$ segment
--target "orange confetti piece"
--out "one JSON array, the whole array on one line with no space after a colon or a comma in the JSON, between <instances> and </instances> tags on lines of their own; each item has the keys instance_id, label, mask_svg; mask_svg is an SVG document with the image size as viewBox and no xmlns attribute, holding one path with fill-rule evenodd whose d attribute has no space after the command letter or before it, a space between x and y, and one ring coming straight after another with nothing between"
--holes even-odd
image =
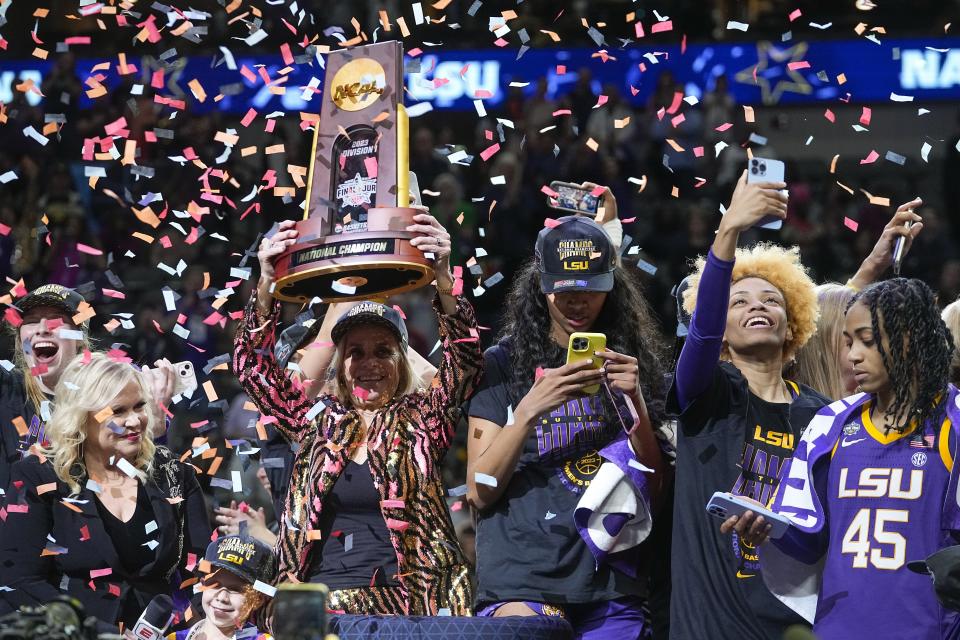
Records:
<instances>
[{"instance_id":1,"label":"orange confetti piece","mask_svg":"<svg viewBox=\"0 0 960 640\"><path fill-rule=\"evenodd\" d=\"M22 416L17 416L12 419L12 423L16 429L19 436L24 436L28 434L29 430L25 421Z\"/></svg>"},{"instance_id":2,"label":"orange confetti piece","mask_svg":"<svg viewBox=\"0 0 960 640\"><path fill-rule=\"evenodd\" d=\"M206 98L206 94L204 89L197 79L193 79L187 84L193 94L200 103L204 102Z\"/></svg>"}]
</instances>

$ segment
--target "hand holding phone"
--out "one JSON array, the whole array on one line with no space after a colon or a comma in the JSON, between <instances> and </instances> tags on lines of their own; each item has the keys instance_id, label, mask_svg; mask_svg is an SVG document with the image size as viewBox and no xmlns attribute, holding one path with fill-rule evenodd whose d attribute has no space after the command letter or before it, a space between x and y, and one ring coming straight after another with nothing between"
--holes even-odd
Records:
<instances>
[{"instance_id":1,"label":"hand holding phone","mask_svg":"<svg viewBox=\"0 0 960 640\"><path fill-rule=\"evenodd\" d=\"M741 233L774 218L781 220L787 216L787 196L783 190L785 183L750 179L750 171L744 171L737 184L728 207L723 213L721 227ZM760 165L757 170L760 175Z\"/></svg>"},{"instance_id":2,"label":"hand holding phone","mask_svg":"<svg viewBox=\"0 0 960 640\"><path fill-rule=\"evenodd\" d=\"M589 360L593 369L600 370L605 362L603 358L594 354L606 350L606 336L602 333L575 332L571 334L568 343L567 364ZM600 388L600 383L585 386L583 390L588 395L596 394Z\"/></svg>"},{"instance_id":3,"label":"hand holding phone","mask_svg":"<svg viewBox=\"0 0 960 640\"><path fill-rule=\"evenodd\" d=\"M789 518L773 512L755 502L727 492L715 492L706 506L707 512L717 518L724 520L735 515L741 517L749 510L757 516L761 516L772 527L767 535L771 538L780 538L786 533L790 525Z\"/></svg>"}]
</instances>

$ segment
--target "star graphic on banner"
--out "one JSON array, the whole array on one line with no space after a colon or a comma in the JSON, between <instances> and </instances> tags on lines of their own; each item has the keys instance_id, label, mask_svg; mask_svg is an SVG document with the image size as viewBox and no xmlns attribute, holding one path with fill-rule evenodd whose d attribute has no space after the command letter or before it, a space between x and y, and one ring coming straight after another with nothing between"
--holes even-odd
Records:
<instances>
[{"instance_id":1,"label":"star graphic on banner","mask_svg":"<svg viewBox=\"0 0 960 640\"><path fill-rule=\"evenodd\" d=\"M783 93L790 92L806 95L810 94L812 90L811 86L799 71L789 68L789 63L801 61L808 50L808 43L802 42L787 49L778 49L768 41L757 42L758 63L739 71L735 76L736 81L759 86L763 104L774 104L778 102ZM778 77L768 78L764 72L769 70L780 71Z\"/></svg>"}]
</instances>

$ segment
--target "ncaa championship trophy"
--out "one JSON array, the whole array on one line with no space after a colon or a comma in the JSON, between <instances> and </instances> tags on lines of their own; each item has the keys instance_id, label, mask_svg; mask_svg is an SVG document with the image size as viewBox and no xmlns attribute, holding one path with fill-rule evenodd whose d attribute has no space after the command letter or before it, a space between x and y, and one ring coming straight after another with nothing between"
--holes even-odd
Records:
<instances>
[{"instance_id":1,"label":"ncaa championship trophy","mask_svg":"<svg viewBox=\"0 0 960 640\"><path fill-rule=\"evenodd\" d=\"M327 56L321 113L315 132L304 219L297 223L298 239L275 263L277 277L274 295L281 300L304 303L317 296L327 301L345 301L379 297L410 290L427 284L434 278L431 261L409 243L414 234L404 231L418 211L410 207L408 137L408 120L402 104L403 87L402 44L393 41L330 52Z\"/></svg>"}]
</instances>

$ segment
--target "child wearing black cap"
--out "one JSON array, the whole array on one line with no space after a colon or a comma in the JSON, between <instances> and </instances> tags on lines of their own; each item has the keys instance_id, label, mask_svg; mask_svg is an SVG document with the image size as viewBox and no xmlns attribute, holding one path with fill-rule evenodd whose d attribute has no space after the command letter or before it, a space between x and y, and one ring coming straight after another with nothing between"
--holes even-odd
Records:
<instances>
[{"instance_id":1,"label":"child wearing black cap","mask_svg":"<svg viewBox=\"0 0 960 640\"><path fill-rule=\"evenodd\" d=\"M261 541L245 534L225 536L210 543L200 568L208 571L201 582L203 618L191 627L169 634L166 640L265 640L272 637L247 622L253 613L267 602L274 589L271 585L276 571L276 559L272 550Z\"/></svg>"}]
</instances>

